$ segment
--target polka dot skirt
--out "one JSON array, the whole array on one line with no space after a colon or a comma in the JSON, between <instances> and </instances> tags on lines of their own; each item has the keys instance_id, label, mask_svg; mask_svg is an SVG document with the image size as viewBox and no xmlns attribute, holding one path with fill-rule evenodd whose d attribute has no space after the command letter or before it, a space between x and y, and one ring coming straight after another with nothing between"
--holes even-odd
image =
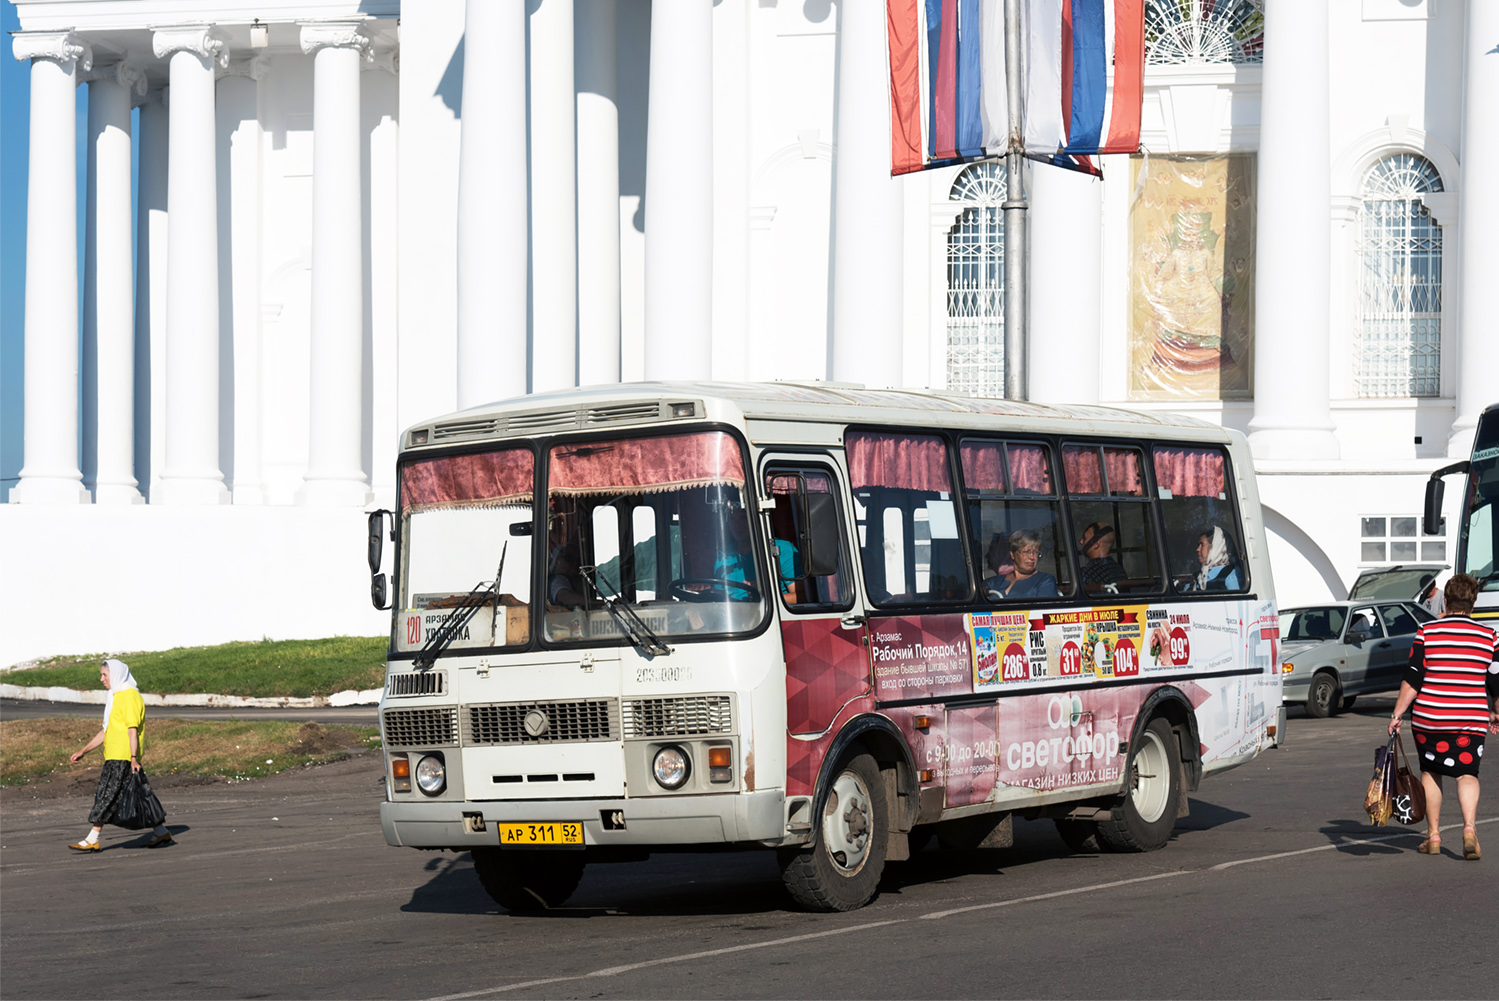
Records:
<instances>
[{"instance_id":1,"label":"polka dot skirt","mask_svg":"<svg viewBox=\"0 0 1499 1001\"><path fill-rule=\"evenodd\" d=\"M1437 775L1456 776L1477 775L1483 754L1485 735L1471 732L1453 731L1432 731L1416 729L1414 735L1421 769Z\"/></svg>"}]
</instances>

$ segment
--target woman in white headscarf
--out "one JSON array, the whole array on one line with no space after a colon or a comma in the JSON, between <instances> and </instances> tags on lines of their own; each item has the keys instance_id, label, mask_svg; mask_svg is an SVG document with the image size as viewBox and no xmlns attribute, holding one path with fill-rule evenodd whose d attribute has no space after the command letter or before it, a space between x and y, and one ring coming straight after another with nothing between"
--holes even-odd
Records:
<instances>
[{"instance_id":1,"label":"woman in white headscarf","mask_svg":"<svg viewBox=\"0 0 1499 1001\"><path fill-rule=\"evenodd\" d=\"M104 708L104 727L83 747L69 757L75 764L94 748L103 745L105 759L89 820L92 829L82 841L67 845L72 850L91 852L102 850L99 838L103 824L112 819L121 793L132 774L141 770L142 740L145 711L144 702L127 665L116 659L107 659L100 664L100 683L108 692ZM171 843L173 839L167 827L157 824L146 847L155 847Z\"/></svg>"},{"instance_id":2,"label":"woman in white headscarf","mask_svg":"<svg viewBox=\"0 0 1499 1001\"><path fill-rule=\"evenodd\" d=\"M1183 589L1189 591L1211 591L1238 590L1242 587L1241 573L1227 536L1219 526L1214 525L1208 530L1201 533L1196 551L1200 568L1196 577Z\"/></svg>"}]
</instances>

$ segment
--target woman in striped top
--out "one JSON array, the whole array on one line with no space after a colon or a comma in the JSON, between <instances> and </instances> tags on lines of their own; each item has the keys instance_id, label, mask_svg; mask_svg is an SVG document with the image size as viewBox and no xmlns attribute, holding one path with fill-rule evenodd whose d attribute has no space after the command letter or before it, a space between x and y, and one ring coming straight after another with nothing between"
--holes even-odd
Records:
<instances>
[{"instance_id":1,"label":"woman in striped top","mask_svg":"<svg viewBox=\"0 0 1499 1001\"><path fill-rule=\"evenodd\" d=\"M1403 713L1413 706L1413 728L1426 798L1427 837L1417 849L1423 854L1440 854L1439 815L1442 799L1442 775L1455 777L1463 820L1464 859L1477 860L1481 855L1475 828L1479 789L1478 772L1483 754L1485 733L1499 731L1499 638L1493 629L1470 618L1480 583L1470 575L1458 574L1448 581L1444 592L1446 611L1443 617L1423 624L1415 636L1408 666L1388 729L1392 735L1399 729Z\"/></svg>"}]
</instances>

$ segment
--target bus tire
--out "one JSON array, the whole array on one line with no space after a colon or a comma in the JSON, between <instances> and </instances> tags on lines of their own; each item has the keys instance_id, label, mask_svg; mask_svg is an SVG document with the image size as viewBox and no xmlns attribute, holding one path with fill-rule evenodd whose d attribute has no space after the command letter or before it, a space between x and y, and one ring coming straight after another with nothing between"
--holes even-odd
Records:
<instances>
[{"instance_id":1,"label":"bus tire","mask_svg":"<svg viewBox=\"0 0 1499 1001\"><path fill-rule=\"evenodd\" d=\"M1341 702L1340 687L1336 675L1330 671L1323 671L1316 674L1311 681L1305 706L1306 715L1313 718L1326 718L1332 716L1338 709Z\"/></svg>"},{"instance_id":2,"label":"bus tire","mask_svg":"<svg viewBox=\"0 0 1499 1001\"><path fill-rule=\"evenodd\" d=\"M1177 805L1181 787L1181 765L1175 737L1168 721L1156 716L1141 732L1130 752L1127 766L1128 784L1123 802L1114 808L1109 819L1098 822L1098 836L1102 847L1119 852L1144 852L1159 849L1166 844L1175 825Z\"/></svg>"},{"instance_id":3,"label":"bus tire","mask_svg":"<svg viewBox=\"0 0 1499 1001\"><path fill-rule=\"evenodd\" d=\"M1058 818L1054 821L1058 834L1069 849L1077 853L1097 853L1100 849L1098 834L1098 823L1088 820L1071 820Z\"/></svg>"},{"instance_id":4,"label":"bus tire","mask_svg":"<svg viewBox=\"0 0 1499 1001\"><path fill-rule=\"evenodd\" d=\"M889 813L885 785L875 759L867 753L856 753L840 762L826 796L822 820L811 845L779 850L778 858L785 887L799 906L810 911L848 911L864 906L874 897L885 863L888 847Z\"/></svg>"},{"instance_id":5,"label":"bus tire","mask_svg":"<svg viewBox=\"0 0 1499 1001\"><path fill-rule=\"evenodd\" d=\"M585 853L581 851L522 851L506 850L496 847L480 847L472 849L473 862L481 884L496 903L511 911L534 911L559 906L569 898L579 885L586 863Z\"/></svg>"}]
</instances>

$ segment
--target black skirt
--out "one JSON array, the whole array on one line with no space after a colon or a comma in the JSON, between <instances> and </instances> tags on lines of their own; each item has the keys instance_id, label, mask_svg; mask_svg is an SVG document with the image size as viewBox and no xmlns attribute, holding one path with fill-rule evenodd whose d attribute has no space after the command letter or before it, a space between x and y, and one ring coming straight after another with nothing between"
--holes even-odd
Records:
<instances>
[{"instance_id":1,"label":"black skirt","mask_svg":"<svg viewBox=\"0 0 1499 1001\"><path fill-rule=\"evenodd\" d=\"M129 760L106 760L103 766L94 801L88 820L91 825L98 826L108 822L113 818L120 795L131 774L131 766Z\"/></svg>"},{"instance_id":2,"label":"black skirt","mask_svg":"<svg viewBox=\"0 0 1499 1001\"><path fill-rule=\"evenodd\" d=\"M1456 777L1468 775L1477 776L1483 755L1485 735L1477 732L1415 729L1414 736L1420 768L1435 775L1442 775Z\"/></svg>"}]
</instances>

